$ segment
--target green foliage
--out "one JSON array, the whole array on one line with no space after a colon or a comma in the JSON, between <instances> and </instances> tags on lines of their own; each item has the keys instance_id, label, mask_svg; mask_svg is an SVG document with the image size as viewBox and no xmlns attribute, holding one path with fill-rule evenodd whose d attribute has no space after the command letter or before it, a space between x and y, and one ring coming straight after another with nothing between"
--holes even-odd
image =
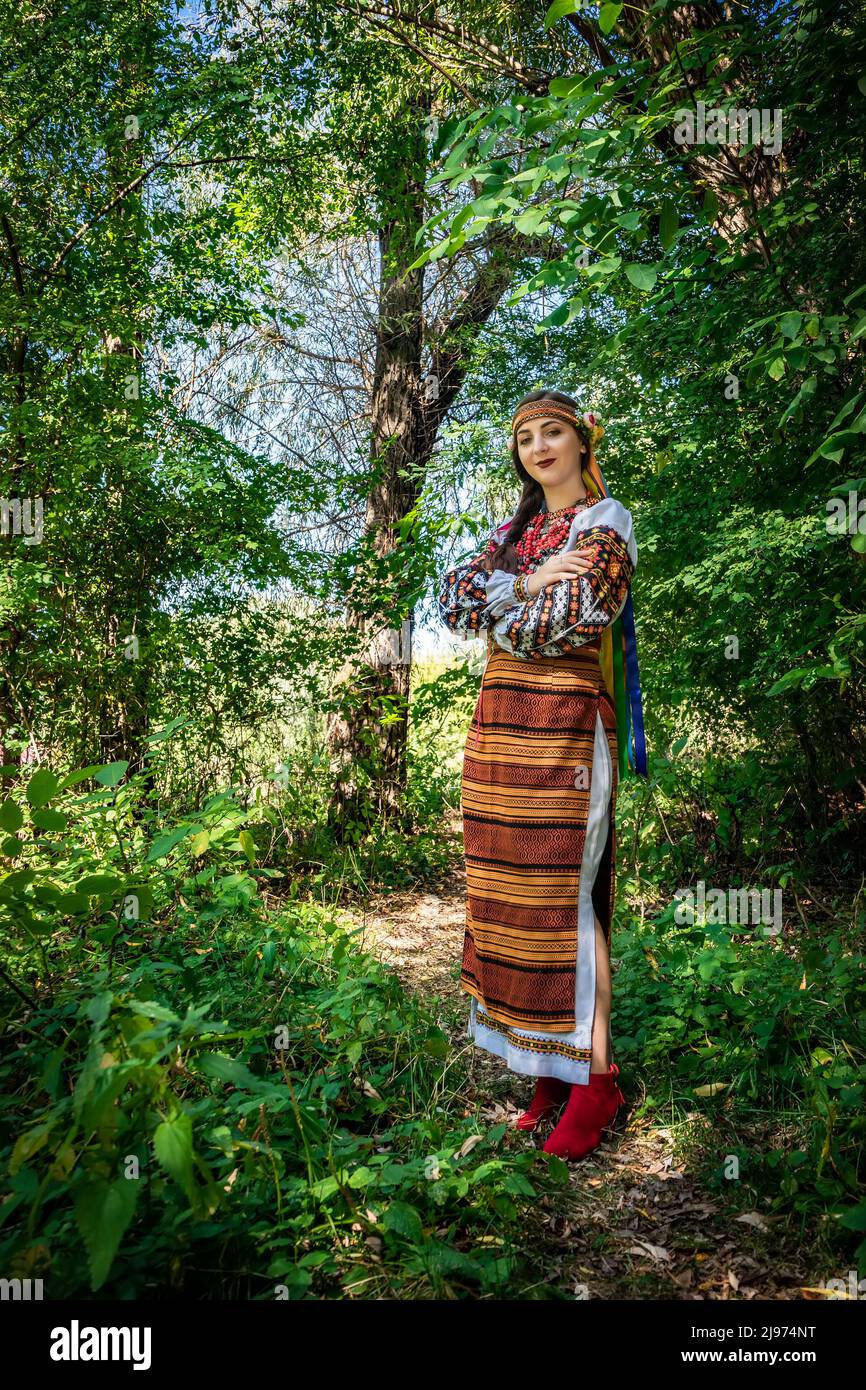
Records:
<instances>
[{"instance_id":1,"label":"green foliage","mask_svg":"<svg viewBox=\"0 0 866 1390\"><path fill-rule=\"evenodd\" d=\"M771 1209L814 1221L826 1213L840 1248L866 1262L866 1246L845 1235L863 1202L864 1101L866 1097L866 981L861 963L865 913L861 903L854 924L828 926L815 915L782 939L737 930L738 925L678 925L670 908L638 925L632 921L614 943L614 955L622 959L616 978L618 1052L645 1070L651 1098L671 1088L673 1104L702 1109L714 1117L718 1135L708 1147L707 1177L734 1200L752 1206L758 1197L770 1197ZM739 1154L741 1183L726 1183L719 1152Z\"/></svg>"},{"instance_id":2,"label":"green foliage","mask_svg":"<svg viewBox=\"0 0 866 1390\"><path fill-rule=\"evenodd\" d=\"M665 8L591 7L612 63L593 69L568 19L588 7L559 0L545 13L462 5L457 48L435 23L419 40L411 16L359 17L324 3L293 8L291 25L208 5L193 26L163 7L76 1L62 9L19 6L4 30L0 358L5 411L0 495L46 499L45 537L0 534L0 779L0 998L4 1014L0 1259L9 1275L44 1274L50 1296L491 1297L538 1286L524 1220L541 1193L569 1176L466 1112L463 1071L433 1003L409 997L339 918L342 901L437 881L453 859L462 742L477 690L478 661L416 663L408 700L406 789L375 821L344 814L337 839L326 721L336 715L402 729L406 695L362 678L337 692L337 672L364 647L342 616L351 589L362 615L398 626L428 594L446 543L469 531L468 553L516 499L502 444L515 400L542 382L572 390L608 424L602 464L615 493L634 510L640 560L634 589L652 777L620 787L616 1050L647 1075L649 1114L686 1108L719 1132L705 1154L707 1178L724 1191L719 1152L742 1157L744 1202L759 1196L863 1260L863 995L864 533L827 527L829 503L862 490L866 336L862 122L863 17L828 1L742 9L659 44ZM287 332L318 321L318 244L368 235L412 288L407 262L436 263L419 299L416 381L449 350L478 418L441 429L433 458L401 470L388 537L361 529L369 496L389 484L383 460L336 459L327 411L323 446L294 398L282 412ZM716 147L672 143L688 73L688 101L784 109L782 159L719 161ZM672 919L673 892L701 876L729 885L780 884L787 902L783 936L770 941ZM452 277L462 288L483 264L514 280L488 333L469 294L450 341L435 326ZM350 768L362 797L382 778L382 748L365 745ZM355 343L312 383L351 394ZM420 237L406 195L425 184L431 217Z\"/></svg>"},{"instance_id":3,"label":"green foliage","mask_svg":"<svg viewBox=\"0 0 866 1390\"><path fill-rule=\"evenodd\" d=\"M57 791L64 781L41 771L8 804L23 807L58 796L69 819L65 836L34 833L23 808L17 852L27 869L13 869L0 880L7 1035L17 1039L3 1060L5 1103L0 1134L6 1189L0 1258L10 1271L40 1271L55 1298L89 1293L128 1298L160 1291L194 1295L212 1287L204 1271L223 1267L223 1289L248 1297L441 1296L497 1291L519 1276L524 1260L514 1242L525 1205L550 1181L533 1151L506 1153L503 1125L484 1133L458 1113L448 1040L435 1020L329 913L301 903L265 915L255 870L245 865L243 817L227 794L205 803L197 823L168 829L134 813L143 790L137 779L122 784L111 769L94 769L97 791ZM126 921L119 904L147 886L154 904L146 920Z\"/></svg>"}]
</instances>

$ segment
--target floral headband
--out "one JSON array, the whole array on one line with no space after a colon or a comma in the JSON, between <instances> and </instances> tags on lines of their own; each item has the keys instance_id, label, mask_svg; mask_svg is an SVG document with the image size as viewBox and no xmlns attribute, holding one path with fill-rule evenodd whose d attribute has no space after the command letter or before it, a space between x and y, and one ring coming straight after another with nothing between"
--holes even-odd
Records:
<instances>
[{"instance_id":1,"label":"floral headband","mask_svg":"<svg viewBox=\"0 0 866 1390\"><path fill-rule=\"evenodd\" d=\"M604 427L600 424L598 416L593 412L586 412L579 416L570 406L558 401L540 400L527 403L516 411L512 421L512 443L516 443L516 435L520 426L532 418L553 417L565 420L580 428L587 438L593 452L605 432Z\"/></svg>"}]
</instances>

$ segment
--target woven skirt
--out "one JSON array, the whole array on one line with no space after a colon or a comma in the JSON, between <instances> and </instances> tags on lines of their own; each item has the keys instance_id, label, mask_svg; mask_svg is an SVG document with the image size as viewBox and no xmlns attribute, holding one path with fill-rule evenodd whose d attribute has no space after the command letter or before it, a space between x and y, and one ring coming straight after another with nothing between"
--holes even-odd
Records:
<instances>
[{"instance_id":1,"label":"woven skirt","mask_svg":"<svg viewBox=\"0 0 866 1390\"><path fill-rule=\"evenodd\" d=\"M519 1074L554 1076L571 1083L586 1084L589 1080L596 986L595 915L601 924L608 952L615 892L616 719L613 702L604 685L598 662L598 646L595 642L569 654L526 662L492 646L466 743L461 793L467 885L467 917L460 985L471 996L468 1035Z\"/></svg>"}]
</instances>

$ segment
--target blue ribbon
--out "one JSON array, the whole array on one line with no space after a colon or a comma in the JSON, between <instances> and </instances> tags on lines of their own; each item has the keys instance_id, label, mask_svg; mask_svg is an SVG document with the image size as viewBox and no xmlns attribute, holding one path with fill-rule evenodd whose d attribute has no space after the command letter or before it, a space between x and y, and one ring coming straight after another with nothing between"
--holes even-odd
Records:
<instances>
[{"instance_id":1,"label":"blue ribbon","mask_svg":"<svg viewBox=\"0 0 866 1390\"><path fill-rule=\"evenodd\" d=\"M643 705L640 683L631 585L629 587L626 602L621 614L625 639L626 679L631 719L631 727L629 735L629 758L637 774L647 776L647 757L643 713Z\"/></svg>"}]
</instances>

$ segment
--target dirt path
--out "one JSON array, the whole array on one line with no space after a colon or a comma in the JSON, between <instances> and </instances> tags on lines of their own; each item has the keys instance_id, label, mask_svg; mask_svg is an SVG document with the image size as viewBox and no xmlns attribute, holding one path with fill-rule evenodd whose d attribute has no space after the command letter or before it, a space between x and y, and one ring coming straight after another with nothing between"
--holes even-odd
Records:
<instances>
[{"instance_id":1,"label":"dirt path","mask_svg":"<svg viewBox=\"0 0 866 1390\"><path fill-rule=\"evenodd\" d=\"M646 1096L640 1073L623 1074L619 1079L628 1104L618 1117L617 1130L590 1157L571 1165L570 1189L538 1203L526 1239L539 1249L545 1279L577 1297L702 1300L725 1300L826 1298L816 1287L820 1277L845 1277L841 1269L816 1270L814 1243L784 1220L759 1211L743 1211L721 1191L710 1190L690 1173L690 1155L728 1147L699 1112L687 1115L672 1129L659 1124L657 1115L641 1112ZM465 877L461 862L452 869L437 893L389 892L373 899L365 913L349 913L364 928L363 943L394 969L407 989L417 992L440 1014L440 1023L456 1048L466 1048L471 1077L464 1093L468 1109L490 1124L513 1119L531 1098L533 1082L510 1073L499 1060L472 1045L466 1034L468 998L458 985L465 918ZM506 1142L541 1146L550 1130L549 1124L531 1137L515 1130ZM749 1142L739 1127L739 1142Z\"/></svg>"}]
</instances>

